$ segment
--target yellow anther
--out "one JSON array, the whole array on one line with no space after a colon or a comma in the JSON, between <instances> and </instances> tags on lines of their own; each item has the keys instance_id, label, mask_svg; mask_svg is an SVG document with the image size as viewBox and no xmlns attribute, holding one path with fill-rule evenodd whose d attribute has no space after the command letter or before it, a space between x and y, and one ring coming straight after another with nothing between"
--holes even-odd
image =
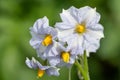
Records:
<instances>
[{"instance_id":1,"label":"yellow anther","mask_svg":"<svg viewBox=\"0 0 120 80\"><path fill-rule=\"evenodd\" d=\"M48 46L48 45L52 44L52 36L48 34L48 36L47 34L42 42L43 47L44 46Z\"/></svg>"},{"instance_id":2,"label":"yellow anther","mask_svg":"<svg viewBox=\"0 0 120 80\"><path fill-rule=\"evenodd\" d=\"M70 58L70 53L66 52L62 52L61 56L63 61L67 63L69 62Z\"/></svg>"},{"instance_id":3,"label":"yellow anther","mask_svg":"<svg viewBox=\"0 0 120 80\"><path fill-rule=\"evenodd\" d=\"M38 78L42 77L44 75L45 71L40 69L38 71Z\"/></svg>"},{"instance_id":4,"label":"yellow anther","mask_svg":"<svg viewBox=\"0 0 120 80\"><path fill-rule=\"evenodd\" d=\"M86 32L85 31L85 25L77 24L75 30L75 32L80 33Z\"/></svg>"}]
</instances>

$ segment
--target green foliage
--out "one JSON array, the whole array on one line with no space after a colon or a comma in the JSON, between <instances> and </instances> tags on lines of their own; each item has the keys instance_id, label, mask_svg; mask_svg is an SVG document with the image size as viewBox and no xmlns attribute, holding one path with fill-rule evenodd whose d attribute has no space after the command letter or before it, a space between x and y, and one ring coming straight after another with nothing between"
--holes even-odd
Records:
<instances>
[{"instance_id":1,"label":"green foliage","mask_svg":"<svg viewBox=\"0 0 120 80\"><path fill-rule=\"evenodd\" d=\"M37 71L32 70L28 68L25 64L25 60L27 56L30 57L35 56L36 58L36 53L34 49L29 45L29 41L31 37L29 32L29 28L32 26L36 19L46 16L50 19L50 25L53 27L56 21L61 21L59 15L63 8L66 9L70 7L71 6L80 7L85 6L87 5L92 7L96 7L98 12L101 14L101 21L100 21L103 25L105 29L105 38L101 40L101 44L100 48L97 53L98 54L92 54L89 58L89 65L91 80L119 80L120 78L120 65L119 61L120 53L119 55L120 49L119 50L120 44L120 36L119 38L120 30L120 4L119 6L120 0L0 0L0 80L37 80L36 75L37 75ZM61 75L58 77L45 75L41 80L67 80L68 78L68 69L64 68L62 68L61 72L60 70ZM72 71L72 80L78 80L77 73L77 69L76 71L75 66L73 66Z\"/></svg>"}]
</instances>

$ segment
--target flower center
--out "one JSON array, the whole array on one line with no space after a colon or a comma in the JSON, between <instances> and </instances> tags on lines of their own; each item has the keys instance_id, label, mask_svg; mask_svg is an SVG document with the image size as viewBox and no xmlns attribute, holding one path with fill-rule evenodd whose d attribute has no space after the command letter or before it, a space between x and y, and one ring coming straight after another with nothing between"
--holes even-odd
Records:
<instances>
[{"instance_id":1,"label":"flower center","mask_svg":"<svg viewBox=\"0 0 120 80\"><path fill-rule=\"evenodd\" d=\"M75 32L80 33L86 32L85 31L85 25L79 24L77 24L75 30Z\"/></svg>"},{"instance_id":2,"label":"flower center","mask_svg":"<svg viewBox=\"0 0 120 80\"><path fill-rule=\"evenodd\" d=\"M44 70L39 69L38 72L38 76L39 78L43 76L45 72Z\"/></svg>"},{"instance_id":3,"label":"flower center","mask_svg":"<svg viewBox=\"0 0 120 80\"><path fill-rule=\"evenodd\" d=\"M52 36L49 34L47 34L42 42L43 47L44 46L47 46L51 44L52 44Z\"/></svg>"},{"instance_id":4,"label":"flower center","mask_svg":"<svg viewBox=\"0 0 120 80\"><path fill-rule=\"evenodd\" d=\"M68 63L70 59L70 54L67 52L62 52L62 55L61 56L64 62Z\"/></svg>"}]
</instances>

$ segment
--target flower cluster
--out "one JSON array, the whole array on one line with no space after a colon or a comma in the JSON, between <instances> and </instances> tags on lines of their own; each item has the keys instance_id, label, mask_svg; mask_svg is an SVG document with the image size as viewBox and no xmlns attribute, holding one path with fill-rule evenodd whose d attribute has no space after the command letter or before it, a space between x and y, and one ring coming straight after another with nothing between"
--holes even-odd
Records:
<instances>
[{"instance_id":1,"label":"flower cluster","mask_svg":"<svg viewBox=\"0 0 120 80\"><path fill-rule=\"evenodd\" d=\"M32 35L32 39L30 41L30 45L36 50L37 54L37 56L41 58L42 60L47 61L47 64L45 64L50 66L44 66L38 61L33 58L31 59L33 60L26 59L26 63L29 68L38 69L38 77L42 77L44 74L45 73L49 75L53 75L58 76L59 74L59 68L63 66L65 66L69 67L74 64L76 59L78 59L78 56L82 56L86 50L87 56L89 56L89 53L94 52L99 48L100 44L100 39L104 37L103 30L104 30L102 25L100 23L99 25L100 15L97 11L96 13L96 8L92 8L88 6L83 7L78 9L73 6L66 10L63 9L62 13L60 13L60 16L62 20L62 22L58 22L56 23L54 28L50 26L49 27L49 22L47 18L48 17L45 17L38 19L30 29L31 35Z\"/></svg>"}]
</instances>

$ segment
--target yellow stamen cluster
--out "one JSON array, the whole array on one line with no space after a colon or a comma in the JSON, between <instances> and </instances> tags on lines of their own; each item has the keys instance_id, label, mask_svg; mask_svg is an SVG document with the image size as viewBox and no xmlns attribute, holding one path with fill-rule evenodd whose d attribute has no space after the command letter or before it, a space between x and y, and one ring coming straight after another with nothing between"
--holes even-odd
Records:
<instances>
[{"instance_id":1,"label":"yellow stamen cluster","mask_svg":"<svg viewBox=\"0 0 120 80\"><path fill-rule=\"evenodd\" d=\"M85 25L77 24L75 30L75 32L80 33L86 32L85 31Z\"/></svg>"},{"instance_id":2,"label":"yellow stamen cluster","mask_svg":"<svg viewBox=\"0 0 120 80\"><path fill-rule=\"evenodd\" d=\"M49 33L48 36L47 34L42 42L43 47L44 46L48 46L48 45L52 44L52 37Z\"/></svg>"},{"instance_id":3,"label":"yellow stamen cluster","mask_svg":"<svg viewBox=\"0 0 120 80\"><path fill-rule=\"evenodd\" d=\"M42 77L44 75L45 71L40 69L38 71L38 78Z\"/></svg>"},{"instance_id":4,"label":"yellow stamen cluster","mask_svg":"<svg viewBox=\"0 0 120 80\"><path fill-rule=\"evenodd\" d=\"M61 56L63 61L67 63L69 62L70 58L70 53L68 52L62 52Z\"/></svg>"}]
</instances>

